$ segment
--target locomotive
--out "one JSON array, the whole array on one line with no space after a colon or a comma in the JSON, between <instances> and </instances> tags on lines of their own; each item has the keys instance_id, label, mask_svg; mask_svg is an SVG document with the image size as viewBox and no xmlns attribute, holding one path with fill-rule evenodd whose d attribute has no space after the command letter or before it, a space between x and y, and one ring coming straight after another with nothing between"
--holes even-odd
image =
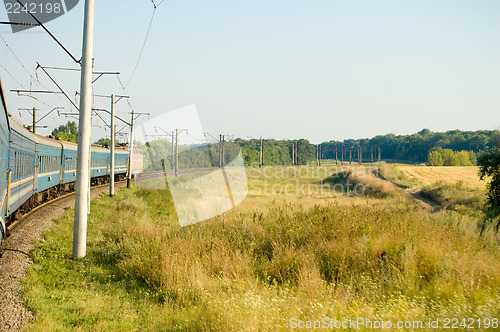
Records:
<instances>
[{"instance_id":1,"label":"locomotive","mask_svg":"<svg viewBox=\"0 0 500 332\"><path fill-rule=\"evenodd\" d=\"M7 226L28 211L37 206L66 193L74 191L76 178L77 150L77 144L49 138L30 132L19 122L8 113L6 106L2 85L0 80L0 207L0 243L6 235ZM110 171L110 149L92 145L90 171L91 183L95 185L103 184L109 181ZM115 180L123 180L127 174L129 154L128 149L115 148ZM132 174L142 169L142 153L134 151L132 167Z\"/></svg>"}]
</instances>

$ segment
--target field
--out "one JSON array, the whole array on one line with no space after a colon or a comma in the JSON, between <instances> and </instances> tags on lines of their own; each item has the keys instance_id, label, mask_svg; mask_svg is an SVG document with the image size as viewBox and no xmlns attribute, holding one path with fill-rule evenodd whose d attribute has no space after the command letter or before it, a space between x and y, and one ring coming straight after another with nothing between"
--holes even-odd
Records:
<instances>
[{"instance_id":1,"label":"field","mask_svg":"<svg viewBox=\"0 0 500 332\"><path fill-rule=\"evenodd\" d=\"M363 319L372 321L413 322L418 325L405 329L414 330L432 320L449 318L472 319L484 329L496 330L500 314L500 236L494 227L484 225L480 207L472 207L459 212L448 209L432 214L422 209L405 191L389 182L375 176L377 168L325 167L276 167L248 169L249 191L247 199L233 210L204 222L181 228L177 222L175 209L169 191L136 187L120 191L115 198L103 197L92 202L92 213L89 219L88 249L86 259L75 261L71 259L72 209L49 231L32 254L33 264L24 280L26 304L35 312L35 319L27 329L33 331L72 330L232 331L251 330L291 330L298 321L319 321L323 324ZM464 170L435 171L453 173L460 181ZM396 176L392 170L385 173L413 184L412 178ZM360 325L360 330L370 330L369 326Z\"/></svg>"},{"instance_id":2,"label":"field","mask_svg":"<svg viewBox=\"0 0 500 332\"><path fill-rule=\"evenodd\" d=\"M463 183L465 186L484 189L486 185L486 181L480 181L478 175L478 167L474 166L468 167L453 167L455 166L446 167L411 166L400 166L399 168L403 173L412 178L414 178L426 185L432 184L438 181L443 181L452 184L459 182Z\"/></svg>"}]
</instances>

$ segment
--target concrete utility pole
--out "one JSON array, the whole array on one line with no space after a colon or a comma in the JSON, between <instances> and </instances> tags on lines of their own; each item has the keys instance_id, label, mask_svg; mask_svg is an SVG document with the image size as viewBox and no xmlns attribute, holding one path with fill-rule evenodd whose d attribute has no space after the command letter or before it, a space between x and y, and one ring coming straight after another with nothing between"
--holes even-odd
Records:
<instances>
[{"instance_id":1,"label":"concrete utility pole","mask_svg":"<svg viewBox=\"0 0 500 332\"><path fill-rule=\"evenodd\" d=\"M127 188L130 188L131 184L132 174L133 150L134 134L134 130L135 112L133 109L132 112L130 127L131 133L130 133L129 154L129 158L127 176Z\"/></svg>"},{"instance_id":2,"label":"concrete utility pole","mask_svg":"<svg viewBox=\"0 0 500 332\"><path fill-rule=\"evenodd\" d=\"M342 144L341 157L341 164L343 167L344 161L344 144Z\"/></svg>"},{"instance_id":3,"label":"concrete utility pole","mask_svg":"<svg viewBox=\"0 0 500 332\"><path fill-rule=\"evenodd\" d=\"M316 166L319 166L319 145L317 145L316 148Z\"/></svg>"},{"instance_id":4,"label":"concrete utility pole","mask_svg":"<svg viewBox=\"0 0 500 332\"><path fill-rule=\"evenodd\" d=\"M295 165L297 166L299 163L299 144L296 139L295 142Z\"/></svg>"},{"instance_id":5,"label":"concrete utility pole","mask_svg":"<svg viewBox=\"0 0 500 332\"><path fill-rule=\"evenodd\" d=\"M322 146L320 143L319 148L319 155L318 166L321 166L322 154Z\"/></svg>"},{"instance_id":6,"label":"concrete utility pole","mask_svg":"<svg viewBox=\"0 0 500 332\"><path fill-rule=\"evenodd\" d=\"M36 133L36 109L34 106L33 111L33 125L32 132L35 133Z\"/></svg>"},{"instance_id":7,"label":"concrete utility pole","mask_svg":"<svg viewBox=\"0 0 500 332\"><path fill-rule=\"evenodd\" d=\"M262 167L263 165L263 140L261 135L260 140L260 150L259 163L259 167Z\"/></svg>"},{"instance_id":8,"label":"concrete utility pole","mask_svg":"<svg viewBox=\"0 0 500 332\"><path fill-rule=\"evenodd\" d=\"M224 165L224 147L225 139L225 135L221 135L221 166L223 169Z\"/></svg>"},{"instance_id":9,"label":"concrete utility pole","mask_svg":"<svg viewBox=\"0 0 500 332\"><path fill-rule=\"evenodd\" d=\"M352 148L350 148L349 151L349 163L352 164Z\"/></svg>"},{"instance_id":10,"label":"concrete utility pole","mask_svg":"<svg viewBox=\"0 0 500 332\"><path fill-rule=\"evenodd\" d=\"M175 167L174 164L174 156L175 152L174 145L174 131L172 131L171 134L172 147L171 148L171 168L173 172Z\"/></svg>"},{"instance_id":11,"label":"concrete utility pole","mask_svg":"<svg viewBox=\"0 0 500 332\"><path fill-rule=\"evenodd\" d=\"M222 168L222 134L220 134L219 137L219 168Z\"/></svg>"},{"instance_id":12,"label":"concrete utility pole","mask_svg":"<svg viewBox=\"0 0 500 332\"><path fill-rule=\"evenodd\" d=\"M336 144L335 146L335 155L336 165L338 165L338 148Z\"/></svg>"},{"instance_id":13,"label":"concrete utility pole","mask_svg":"<svg viewBox=\"0 0 500 332\"><path fill-rule=\"evenodd\" d=\"M179 175L178 174L178 133L179 135L178 130L176 127L175 134L175 176Z\"/></svg>"},{"instance_id":14,"label":"concrete utility pole","mask_svg":"<svg viewBox=\"0 0 500 332\"><path fill-rule=\"evenodd\" d=\"M378 148L378 160L380 163L381 159L381 150L379 146Z\"/></svg>"},{"instance_id":15,"label":"concrete utility pole","mask_svg":"<svg viewBox=\"0 0 500 332\"><path fill-rule=\"evenodd\" d=\"M82 53L81 88L78 141L75 203L74 226L73 249L73 258L81 258L86 256L86 243L88 202L89 178L90 180L89 172L91 129L92 95L92 74L93 70L92 65L94 23L94 0L86 0L84 10L84 20Z\"/></svg>"},{"instance_id":16,"label":"concrete utility pole","mask_svg":"<svg viewBox=\"0 0 500 332\"><path fill-rule=\"evenodd\" d=\"M371 151L370 155L371 153L371 163L375 162L374 161L373 150L373 146L370 147L370 153Z\"/></svg>"},{"instance_id":17,"label":"concrete utility pole","mask_svg":"<svg viewBox=\"0 0 500 332\"><path fill-rule=\"evenodd\" d=\"M111 119L110 123L111 129L110 152L110 197L114 197L115 177L115 140L116 136L115 117L115 96L113 93L111 96Z\"/></svg>"}]
</instances>

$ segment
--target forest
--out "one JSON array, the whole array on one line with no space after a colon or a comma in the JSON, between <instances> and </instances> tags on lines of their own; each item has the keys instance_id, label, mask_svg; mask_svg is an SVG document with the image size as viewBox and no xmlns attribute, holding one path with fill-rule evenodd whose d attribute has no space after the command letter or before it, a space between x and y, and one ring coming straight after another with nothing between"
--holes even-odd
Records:
<instances>
[{"instance_id":1,"label":"forest","mask_svg":"<svg viewBox=\"0 0 500 332\"><path fill-rule=\"evenodd\" d=\"M427 163L431 165L462 165L460 156L467 156L465 166L475 164L475 156L492 149L495 145L493 136L498 135L498 131L464 131L456 130L445 132L435 132L426 129L411 135L399 135L389 134L368 139L350 139L342 141L331 141L313 145L307 139L287 140L263 139L263 165L291 165L296 150L298 165L310 165L315 163L317 150L319 150L321 159L340 160L356 162L369 162L381 160L391 162L414 164ZM220 163L220 143L192 146L179 146L179 168L218 167ZM243 159L246 166L259 166L261 139L253 139L247 140L238 138L224 143L224 165L228 164L237 154L239 146L241 150ZM167 169L171 169L173 164L171 141L159 139L140 146L144 152L146 163L145 170L159 170L163 158ZM444 162L435 159L439 155L443 155L443 151L451 155L453 162Z\"/></svg>"}]
</instances>

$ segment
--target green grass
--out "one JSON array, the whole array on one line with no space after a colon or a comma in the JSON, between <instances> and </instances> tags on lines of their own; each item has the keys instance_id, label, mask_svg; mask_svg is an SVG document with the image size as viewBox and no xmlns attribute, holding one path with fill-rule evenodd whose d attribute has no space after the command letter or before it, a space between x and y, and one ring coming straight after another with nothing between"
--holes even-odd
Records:
<instances>
[{"instance_id":1,"label":"green grass","mask_svg":"<svg viewBox=\"0 0 500 332\"><path fill-rule=\"evenodd\" d=\"M423 187L421 194L426 197L432 199L446 209L453 210L462 213L471 213L478 212L480 213L486 201L486 192L481 188L471 188L464 185L460 181L455 184L448 183L443 181L438 181L433 184Z\"/></svg>"},{"instance_id":2,"label":"green grass","mask_svg":"<svg viewBox=\"0 0 500 332\"><path fill-rule=\"evenodd\" d=\"M333 197L328 204L305 208L301 205L275 201L269 207L233 211L205 222L182 228L178 225L170 194L165 190L134 189L122 190L113 199L103 197L92 202L92 213L89 219L88 249L86 258L76 261L71 259L72 213L71 208L43 238L31 255L34 262L24 280L26 304L35 312L35 318L27 330L108 330L197 331L288 330L290 319L312 320L327 317L334 319L365 318L391 320L424 320L449 317L469 318L500 317L500 258L498 233L491 228L480 233L477 217L446 210L434 215L425 214L409 203L405 207L377 204L340 206ZM389 201L384 195L380 202Z\"/></svg>"},{"instance_id":3,"label":"green grass","mask_svg":"<svg viewBox=\"0 0 500 332\"><path fill-rule=\"evenodd\" d=\"M416 178L408 177L404 172L399 169L397 165L387 164L383 164L385 165L380 166L378 170L380 176L389 181L404 189L417 187L422 185L423 183Z\"/></svg>"}]
</instances>

